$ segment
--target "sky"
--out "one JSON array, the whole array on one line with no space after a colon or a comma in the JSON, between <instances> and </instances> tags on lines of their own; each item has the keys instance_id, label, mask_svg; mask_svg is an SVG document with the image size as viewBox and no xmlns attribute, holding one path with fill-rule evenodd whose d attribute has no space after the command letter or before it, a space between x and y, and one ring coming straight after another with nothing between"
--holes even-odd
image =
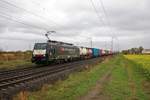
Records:
<instances>
[{"instance_id":1,"label":"sky","mask_svg":"<svg viewBox=\"0 0 150 100\"><path fill-rule=\"evenodd\" d=\"M0 50L6 50L10 51L23 50L33 49L34 43L41 42L46 42L47 40L44 34L48 31L56 31L56 33L49 34L49 38L53 40L68 42L78 46L84 46L89 47L92 40L92 47L98 48L111 49L112 38L113 36L113 50L121 50L130 48L135 47L143 46L145 48L150 48L150 11L149 13L150 5L150 0L0 0Z\"/></svg>"}]
</instances>

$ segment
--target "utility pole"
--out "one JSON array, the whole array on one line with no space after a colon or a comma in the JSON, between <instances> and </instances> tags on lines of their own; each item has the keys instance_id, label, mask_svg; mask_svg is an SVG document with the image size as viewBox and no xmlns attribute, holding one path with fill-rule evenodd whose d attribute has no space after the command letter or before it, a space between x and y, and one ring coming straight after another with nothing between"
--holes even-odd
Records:
<instances>
[{"instance_id":1,"label":"utility pole","mask_svg":"<svg viewBox=\"0 0 150 100\"><path fill-rule=\"evenodd\" d=\"M107 46L107 42L106 43L106 40L104 45L106 50Z\"/></svg>"},{"instance_id":2,"label":"utility pole","mask_svg":"<svg viewBox=\"0 0 150 100\"><path fill-rule=\"evenodd\" d=\"M112 35L111 45L111 49L113 52L113 44L114 40L113 42L113 37Z\"/></svg>"},{"instance_id":3,"label":"utility pole","mask_svg":"<svg viewBox=\"0 0 150 100\"><path fill-rule=\"evenodd\" d=\"M87 40L88 38L90 42L90 46L92 49L93 45L92 37L88 37Z\"/></svg>"},{"instance_id":4,"label":"utility pole","mask_svg":"<svg viewBox=\"0 0 150 100\"><path fill-rule=\"evenodd\" d=\"M117 37L118 43L118 53L120 51L120 47L119 40Z\"/></svg>"}]
</instances>

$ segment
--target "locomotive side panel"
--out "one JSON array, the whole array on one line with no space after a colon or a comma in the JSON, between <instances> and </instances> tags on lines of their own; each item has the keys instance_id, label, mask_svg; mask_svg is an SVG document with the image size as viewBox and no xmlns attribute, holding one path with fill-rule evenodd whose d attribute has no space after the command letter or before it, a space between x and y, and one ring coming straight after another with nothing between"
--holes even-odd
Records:
<instances>
[{"instance_id":1,"label":"locomotive side panel","mask_svg":"<svg viewBox=\"0 0 150 100\"><path fill-rule=\"evenodd\" d=\"M48 47L49 53L48 52L49 57L49 61L58 60L66 60L75 58L79 58L79 48L75 46L71 46L63 45L53 44L55 45L50 44Z\"/></svg>"}]
</instances>

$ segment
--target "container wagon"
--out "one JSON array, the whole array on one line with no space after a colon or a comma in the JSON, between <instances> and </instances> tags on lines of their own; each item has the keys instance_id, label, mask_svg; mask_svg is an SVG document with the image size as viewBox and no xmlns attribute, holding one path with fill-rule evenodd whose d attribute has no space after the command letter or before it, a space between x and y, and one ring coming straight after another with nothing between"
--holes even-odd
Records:
<instances>
[{"instance_id":1,"label":"container wagon","mask_svg":"<svg viewBox=\"0 0 150 100\"><path fill-rule=\"evenodd\" d=\"M99 57L100 51L100 50L96 48L92 48L92 53L93 57Z\"/></svg>"}]
</instances>

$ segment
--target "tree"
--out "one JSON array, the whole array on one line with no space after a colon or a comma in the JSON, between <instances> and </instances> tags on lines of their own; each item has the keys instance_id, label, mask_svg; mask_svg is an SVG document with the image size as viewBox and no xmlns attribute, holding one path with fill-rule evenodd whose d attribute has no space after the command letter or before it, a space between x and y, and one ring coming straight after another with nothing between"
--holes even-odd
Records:
<instances>
[{"instance_id":1,"label":"tree","mask_svg":"<svg viewBox=\"0 0 150 100\"><path fill-rule=\"evenodd\" d=\"M138 48L132 48L127 50L123 50L122 53L125 54L141 54L144 48L141 46Z\"/></svg>"},{"instance_id":2,"label":"tree","mask_svg":"<svg viewBox=\"0 0 150 100\"><path fill-rule=\"evenodd\" d=\"M122 50L123 55L124 54L128 54L128 50Z\"/></svg>"},{"instance_id":3,"label":"tree","mask_svg":"<svg viewBox=\"0 0 150 100\"><path fill-rule=\"evenodd\" d=\"M135 54L135 48L131 48L130 52L131 51L130 53L132 54Z\"/></svg>"},{"instance_id":4,"label":"tree","mask_svg":"<svg viewBox=\"0 0 150 100\"><path fill-rule=\"evenodd\" d=\"M139 47L139 51L142 55L142 52L144 48L141 46Z\"/></svg>"}]
</instances>

